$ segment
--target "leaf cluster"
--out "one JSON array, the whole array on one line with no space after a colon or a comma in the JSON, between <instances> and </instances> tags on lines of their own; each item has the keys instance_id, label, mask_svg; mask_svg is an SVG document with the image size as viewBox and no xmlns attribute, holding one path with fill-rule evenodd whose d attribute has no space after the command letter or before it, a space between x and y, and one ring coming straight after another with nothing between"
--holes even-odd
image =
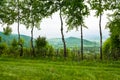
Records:
<instances>
[{"instance_id":1,"label":"leaf cluster","mask_svg":"<svg viewBox=\"0 0 120 80\"><path fill-rule=\"evenodd\" d=\"M65 15L67 26L68 24L68 30L70 30L74 28L79 29L77 28L81 25L84 26L84 20L85 16L88 16L89 15L89 11L88 7L85 3L84 0L69 0L71 1L67 0L66 0L64 4L65 5L62 10L64 15Z\"/></svg>"},{"instance_id":2,"label":"leaf cluster","mask_svg":"<svg viewBox=\"0 0 120 80\"><path fill-rule=\"evenodd\" d=\"M0 20L2 24L6 24L10 25L14 23L16 18L17 14L15 11L15 1L13 0L2 0L0 3L3 5L0 5Z\"/></svg>"},{"instance_id":3,"label":"leaf cluster","mask_svg":"<svg viewBox=\"0 0 120 80\"><path fill-rule=\"evenodd\" d=\"M4 28L3 29L5 35L10 35L12 31L11 27L7 26L8 27Z\"/></svg>"},{"instance_id":4,"label":"leaf cluster","mask_svg":"<svg viewBox=\"0 0 120 80\"><path fill-rule=\"evenodd\" d=\"M35 41L35 46L39 49L46 46L47 44L46 38L45 37L41 37L39 36Z\"/></svg>"}]
</instances>

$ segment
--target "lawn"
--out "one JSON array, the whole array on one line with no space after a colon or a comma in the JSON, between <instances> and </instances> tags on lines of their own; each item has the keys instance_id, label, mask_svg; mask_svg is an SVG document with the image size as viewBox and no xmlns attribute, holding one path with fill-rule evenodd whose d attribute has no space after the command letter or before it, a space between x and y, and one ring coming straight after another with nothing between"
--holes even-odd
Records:
<instances>
[{"instance_id":1,"label":"lawn","mask_svg":"<svg viewBox=\"0 0 120 80\"><path fill-rule=\"evenodd\" d=\"M0 56L0 80L120 80L120 61L82 61L78 62L66 61L60 61L40 59L24 59L18 58L20 59L14 58L1 58Z\"/></svg>"}]
</instances>

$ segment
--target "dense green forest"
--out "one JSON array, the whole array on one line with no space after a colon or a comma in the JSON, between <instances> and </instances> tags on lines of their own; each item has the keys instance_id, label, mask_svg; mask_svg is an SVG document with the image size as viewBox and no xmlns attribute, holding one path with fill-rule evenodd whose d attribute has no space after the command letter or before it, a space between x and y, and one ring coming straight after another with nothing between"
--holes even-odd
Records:
<instances>
[{"instance_id":1,"label":"dense green forest","mask_svg":"<svg viewBox=\"0 0 120 80\"><path fill-rule=\"evenodd\" d=\"M39 76L45 75L48 77L45 80L58 80L56 79L65 80L70 79L81 80L97 80L97 78L101 80L120 80L119 73L120 72L116 72L113 70L117 70L119 71L118 66L119 68L120 50L120 0L0 0L0 22L1 26L0 27L4 26L3 28L3 32L0 32L0 73L0 80L2 75L3 79L4 80L15 79L20 80L18 79L26 80L31 79L35 80L40 79L36 76L36 79L33 79L33 76L38 74L37 72L39 68L37 67L42 67L42 74L45 70L45 74L38 75ZM39 31L40 29L40 24L42 20L51 16L58 11L59 15L60 27L61 38L51 39L46 39L46 37L44 37L40 36L35 39L34 38L34 30L36 27ZM86 18L91 15L91 11L95 11L95 17L99 18L98 26L96 26L99 30L99 35L98 35L100 39L98 43L96 42L89 41L84 39L84 34L83 30L84 28L88 28L85 23L85 18ZM102 17L105 12L107 12L108 21L106 24L106 28L108 28L110 33L110 37L104 42L103 41L102 25L100 25L104 22L102 21ZM74 29L79 30L80 32L80 38L71 37L65 38L64 31L64 23L66 23L67 30L68 32ZM23 33L20 33L21 24L25 26L26 28L31 30L30 33L30 38L29 36L21 35ZM22 69L26 69L29 68L34 71L29 71L35 75L29 75L28 78L27 77L23 77L22 73L26 71L21 70ZM102 66L104 74L101 73L103 72L94 72L98 75L94 76L90 74L90 69L99 71ZM11 27L14 23L17 23L17 30L18 34L12 34L13 31ZM79 67L80 69L80 70L87 69L88 73L85 73L86 74L87 75L83 75L84 73L80 74ZM17 70L17 68L20 69L20 72L21 73L16 76L15 74ZM42 59L43 63L41 62L40 63L36 62L36 59ZM72 68L74 67L76 73L75 74L71 73L74 72L71 69ZM46 71L48 71L52 73L52 78L51 75L46 74L47 73ZM14 60L18 59L20 59L21 57L21 61L15 62ZM112 76L106 72L104 71L109 71L109 73L114 73ZM25 63L27 64L22 64L21 62L22 60L27 62ZM56 61L56 63L52 62L48 65L49 61ZM63 71L64 74L65 75L59 76L58 77L59 73L61 75ZM65 62L67 63L68 60L68 64L62 65L61 64ZM93 62L88 62L86 61L92 61L97 63L95 64L91 63ZM6 72L7 69L11 71L12 72L6 73ZM59 66L57 65L61 65L63 69L61 70ZM49 68L49 66L55 66L55 68ZM34 63L34 62L37 64L32 65L31 62ZM80 68L79 64L84 65ZM18 66L19 65L23 65L23 68ZM62 71L61 73L54 71L60 71L58 70ZM10 65L13 65L14 69L10 69L13 67ZM74 75L72 79L70 75ZM109 76L103 75L107 73L107 74ZM82 78L81 79L78 76L82 76ZM70 65L74 65L71 68ZM89 76L87 78L83 76ZM44 76L41 80L44 80ZM46 61L47 65L45 64L44 63ZM114 63L114 60L118 60L116 61ZM95 66L98 64L100 66ZM75 76L77 73L77 77L75 77ZM78 64L75 62L79 62ZM83 64L87 63L87 65ZM54 29L55 30L58 28ZM28 60L31 59L30 61ZM27 74L30 72L26 73Z\"/></svg>"}]
</instances>

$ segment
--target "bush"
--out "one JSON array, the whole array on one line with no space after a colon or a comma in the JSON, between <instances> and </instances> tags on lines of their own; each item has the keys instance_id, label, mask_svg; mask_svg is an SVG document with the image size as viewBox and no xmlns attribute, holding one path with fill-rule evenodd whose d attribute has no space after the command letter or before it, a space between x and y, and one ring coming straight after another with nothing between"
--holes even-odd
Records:
<instances>
[{"instance_id":1,"label":"bush","mask_svg":"<svg viewBox=\"0 0 120 80\"><path fill-rule=\"evenodd\" d=\"M39 36L35 41L35 46L36 56L46 57L47 51L47 47L46 47L48 44L45 37L41 37Z\"/></svg>"},{"instance_id":2,"label":"bush","mask_svg":"<svg viewBox=\"0 0 120 80\"><path fill-rule=\"evenodd\" d=\"M103 55L105 58L109 58L113 56L110 55L112 54L111 51L111 41L109 37L104 43L103 46Z\"/></svg>"},{"instance_id":3,"label":"bush","mask_svg":"<svg viewBox=\"0 0 120 80\"><path fill-rule=\"evenodd\" d=\"M39 36L35 41L35 47L39 49L45 47L47 44L46 38L45 37L41 37Z\"/></svg>"},{"instance_id":4,"label":"bush","mask_svg":"<svg viewBox=\"0 0 120 80\"><path fill-rule=\"evenodd\" d=\"M55 52L53 47L49 45L47 45L47 55L48 57L52 57L55 56Z\"/></svg>"},{"instance_id":5,"label":"bush","mask_svg":"<svg viewBox=\"0 0 120 80\"><path fill-rule=\"evenodd\" d=\"M0 55L5 54L5 55L8 54L8 45L5 43L1 43L0 46Z\"/></svg>"},{"instance_id":6,"label":"bush","mask_svg":"<svg viewBox=\"0 0 120 80\"><path fill-rule=\"evenodd\" d=\"M2 37L0 35L0 43L2 41Z\"/></svg>"},{"instance_id":7,"label":"bush","mask_svg":"<svg viewBox=\"0 0 120 80\"><path fill-rule=\"evenodd\" d=\"M120 56L120 50L118 46L120 45L118 43L118 45L114 43L115 39L113 42L113 39L109 38L104 42L103 47L103 54L105 58L109 59L113 58L111 59L118 59Z\"/></svg>"},{"instance_id":8,"label":"bush","mask_svg":"<svg viewBox=\"0 0 120 80\"><path fill-rule=\"evenodd\" d=\"M31 53L30 48L23 48L24 56L25 57L30 57Z\"/></svg>"},{"instance_id":9,"label":"bush","mask_svg":"<svg viewBox=\"0 0 120 80\"><path fill-rule=\"evenodd\" d=\"M17 40L14 38L11 43L11 46L9 48L9 55L16 56L18 56L19 55L18 44Z\"/></svg>"}]
</instances>

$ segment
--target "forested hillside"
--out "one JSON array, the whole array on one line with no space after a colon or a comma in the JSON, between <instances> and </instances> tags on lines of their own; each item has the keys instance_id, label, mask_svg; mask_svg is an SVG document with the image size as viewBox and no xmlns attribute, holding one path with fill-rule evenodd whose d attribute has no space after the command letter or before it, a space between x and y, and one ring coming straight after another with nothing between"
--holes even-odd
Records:
<instances>
[{"instance_id":1,"label":"forested hillside","mask_svg":"<svg viewBox=\"0 0 120 80\"><path fill-rule=\"evenodd\" d=\"M72 37L67 37L69 38L65 38L66 44L68 49L69 48L76 48L74 47L79 48L80 48L81 42L80 44L81 39L80 38ZM63 44L61 38L51 38L53 39L48 39L48 42L56 48L62 48L63 46ZM100 45L96 42L94 42L84 39L83 38L83 43L84 47L96 47L94 46L98 47Z\"/></svg>"},{"instance_id":2,"label":"forested hillside","mask_svg":"<svg viewBox=\"0 0 120 80\"><path fill-rule=\"evenodd\" d=\"M72 37L67 37L69 38L65 38L66 44L68 49L69 48L73 48L77 47L80 48L81 42L80 44L81 39L80 38ZM18 35L17 34L13 34L7 35L3 34L3 32L0 32L0 36L2 37L2 42L6 42L9 46L14 38L15 39L17 40L18 39ZM59 49L57 48L62 48L63 46L63 44L61 38L50 38L52 39L47 39L48 43L54 47L54 48ZM96 47L94 46L98 47L100 45L96 42L94 42L84 39L83 43L84 41L84 47ZM30 42L31 37L30 36L22 35L21 36L22 40L23 38L24 43L24 47L29 47L30 43Z\"/></svg>"},{"instance_id":3,"label":"forested hillside","mask_svg":"<svg viewBox=\"0 0 120 80\"><path fill-rule=\"evenodd\" d=\"M3 32L0 32L0 35L2 39L2 42L5 42L9 45L11 45L12 40L14 39L18 40L18 35L17 34L13 34L7 35L3 34ZM30 37L25 35L21 35L22 40L23 38L24 43L24 47L29 47L30 43Z\"/></svg>"}]
</instances>

